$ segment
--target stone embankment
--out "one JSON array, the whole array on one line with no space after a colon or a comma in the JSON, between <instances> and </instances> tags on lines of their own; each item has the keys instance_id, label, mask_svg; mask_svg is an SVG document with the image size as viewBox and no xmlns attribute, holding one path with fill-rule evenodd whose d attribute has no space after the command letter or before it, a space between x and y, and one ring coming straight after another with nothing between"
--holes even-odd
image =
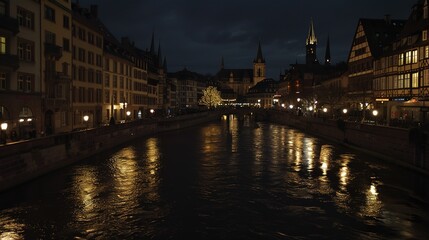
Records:
<instances>
[{"instance_id":1,"label":"stone embankment","mask_svg":"<svg viewBox=\"0 0 429 240\"><path fill-rule=\"evenodd\" d=\"M188 115L183 115L172 118L139 120L125 123L80 131L60 134L23 141L0 146L0 191L6 190L45 174L87 158L98 153L108 150L130 141L146 136L162 132L180 129L215 120L219 117L219 113L215 112L202 112Z\"/></svg>"},{"instance_id":2,"label":"stone embankment","mask_svg":"<svg viewBox=\"0 0 429 240\"><path fill-rule=\"evenodd\" d=\"M362 124L358 122L350 122L339 120L330 120L322 118L298 116L284 111L268 111L267 120L274 123L284 124L304 131L310 134L343 144L351 148L366 152L383 160L387 160L412 169L427 175L429 175L429 139L427 139L427 133L421 129L406 129L375 125Z\"/></svg>"}]
</instances>

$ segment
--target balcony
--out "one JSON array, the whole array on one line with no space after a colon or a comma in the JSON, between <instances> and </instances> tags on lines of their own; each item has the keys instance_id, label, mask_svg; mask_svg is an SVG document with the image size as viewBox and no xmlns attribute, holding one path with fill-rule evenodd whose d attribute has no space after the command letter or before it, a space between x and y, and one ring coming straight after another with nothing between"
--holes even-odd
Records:
<instances>
[{"instance_id":1,"label":"balcony","mask_svg":"<svg viewBox=\"0 0 429 240\"><path fill-rule=\"evenodd\" d=\"M62 47L58 46L54 44L49 43L45 43L44 45L45 49L44 52L46 57L52 57L56 60L59 60L62 56Z\"/></svg>"},{"instance_id":2,"label":"balcony","mask_svg":"<svg viewBox=\"0 0 429 240\"><path fill-rule=\"evenodd\" d=\"M11 68L9 69L16 70L18 67L19 69L19 60L17 55L4 54L0 54L0 66L2 67Z\"/></svg>"},{"instance_id":3,"label":"balcony","mask_svg":"<svg viewBox=\"0 0 429 240\"><path fill-rule=\"evenodd\" d=\"M14 34L16 35L19 31L19 25L18 20L9 16L1 15L0 16L0 29L5 29L10 31Z\"/></svg>"}]
</instances>

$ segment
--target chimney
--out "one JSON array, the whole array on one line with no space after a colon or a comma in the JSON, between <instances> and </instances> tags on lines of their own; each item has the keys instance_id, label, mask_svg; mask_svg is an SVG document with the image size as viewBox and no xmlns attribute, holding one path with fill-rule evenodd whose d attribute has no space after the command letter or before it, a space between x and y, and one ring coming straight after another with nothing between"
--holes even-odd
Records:
<instances>
[{"instance_id":1,"label":"chimney","mask_svg":"<svg viewBox=\"0 0 429 240\"><path fill-rule=\"evenodd\" d=\"M90 5L90 12L91 14L94 18L98 18L98 5Z\"/></svg>"},{"instance_id":2,"label":"chimney","mask_svg":"<svg viewBox=\"0 0 429 240\"><path fill-rule=\"evenodd\" d=\"M386 24L391 24L391 18L390 14L386 14L385 17Z\"/></svg>"}]
</instances>

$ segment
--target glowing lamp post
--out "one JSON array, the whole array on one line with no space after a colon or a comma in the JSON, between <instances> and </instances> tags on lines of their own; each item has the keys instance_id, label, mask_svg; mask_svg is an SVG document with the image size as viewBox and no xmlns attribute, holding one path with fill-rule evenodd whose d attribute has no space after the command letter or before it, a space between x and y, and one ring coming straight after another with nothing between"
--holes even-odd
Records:
<instances>
[{"instance_id":1,"label":"glowing lamp post","mask_svg":"<svg viewBox=\"0 0 429 240\"><path fill-rule=\"evenodd\" d=\"M347 114L348 110L348 109L345 108L342 110L344 114Z\"/></svg>"},{"instance_id":2,"label":"glowing lamp post","mask_svg":"<svg viewBox=\"0 0 429 240\"><path fill-rule=\"evenodd\" d=\"M89 116L88 115L84 115L83 118L84 121L86 125L86 128L88 128L88 124Z\"/></svg>"},{"instance_id":3,"label":"glowing lamp post","mask_svg":"<svg viewBox=\"0 0 429 240\"><path fill-rule=\"evenodd\" d=\"M131 120L130 119L131 112L129 111L126 112L127 120Z\"/></svg>"},{"instance_id":4,"label":"glowing lamp post","mask_svg":"<svg viewBox=\"0 0 429 240\"><path fill-rule=\"evenodd\" d=\"M379 113L378 114L378 110L373 110L372 113L375 119L375 124L377 124L377 117Z\"/></svg>"}]
</instances>

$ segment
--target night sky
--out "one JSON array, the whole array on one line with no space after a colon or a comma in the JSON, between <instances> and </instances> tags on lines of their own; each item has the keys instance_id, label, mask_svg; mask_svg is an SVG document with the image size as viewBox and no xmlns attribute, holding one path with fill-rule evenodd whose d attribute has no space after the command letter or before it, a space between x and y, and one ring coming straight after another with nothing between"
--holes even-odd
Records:
<instances>
[{"instance_id":1,"label":"night sky","mask_svg":"<svg viewBox=\"0 0 429 240\"><path fill-rule=\"evenodd\" d=\"M331 49L332 63L346 61L351 45L359 18L384 18L385 14L390 14L392 19L407 19L416 0L361 0L357 1L345 0L267 0L263 1L235 0L188 0L184 1L174 0L80 0L79 4L83 7L87 7L91 4L99 5L99 17L117 38L128 37L141 49L149 49L152 33L155 33L156 50L160 41L162 55L167 57L168 72L180 71L186 66L189 70L204 74L214 74L219 70L222 56L225 63L225 68L252 68L252 62L256 55L259 40L267 66L267 76L277 80L280 73L289 68L289 64L305 62L305 42L312 17L318 42L317 56L320 62L324 60L326 42L329 34Z\"/></svg>"}]
</instances>

